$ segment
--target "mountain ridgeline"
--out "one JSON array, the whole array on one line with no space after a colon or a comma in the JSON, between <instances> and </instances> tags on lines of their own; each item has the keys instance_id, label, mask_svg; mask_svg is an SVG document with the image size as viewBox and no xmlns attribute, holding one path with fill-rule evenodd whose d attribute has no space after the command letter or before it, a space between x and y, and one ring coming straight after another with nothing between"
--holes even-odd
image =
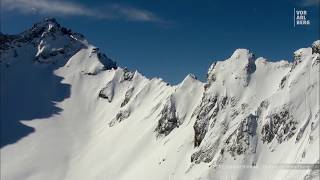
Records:
<instances>
[{"instance_id":1,"label":"mountain ridgeline","mask_svg":"<svg viewBox=\"0 0 320 180\"><path fill-rule=\"evenodd\" d=\"M61 26L55 19L51 18L37 23L31 28L17 35L0 34L1 98L1 180L44 180L112 179L121 180L136 179L173 180L190 179L213 180L218 179L259 180L311 180L319 178L319 118L320 114L319 93L320 40L315 41L310 47L300 49L294 52L292 61L281 61L273 62L261 57L256 57L247 49L238 49L225 61L215 61L208 70L206 83L199 81L192 73L177 85L171 85L158 78L148 79L138 72L119 67L98 48L88 42L83 35Z\"/></svg>"}]
</instances>

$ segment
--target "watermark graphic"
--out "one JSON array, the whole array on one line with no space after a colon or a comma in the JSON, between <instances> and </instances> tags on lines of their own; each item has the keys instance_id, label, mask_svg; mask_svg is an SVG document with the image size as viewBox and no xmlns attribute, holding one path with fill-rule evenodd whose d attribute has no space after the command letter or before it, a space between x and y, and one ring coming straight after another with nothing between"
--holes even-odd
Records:
<instances>
[{"instance_id":1,"label":"watermark graphic","mask_svg":"<svg viewBox=\"0 0 320 180\"><path fill-rule=\"evenodd\" d=\"M306 26L310 25L311 22L310 21L308 18L308 11L306 10L300 10L300 9L298 10L294 8L294 27L297 26Z\"/></svg>"},{"instance_id":2,"label":"watermark graphic","mask_svg":"<svg viewBox=\"0 0 320 180\"><path fill-rule=\"evenodd\" d=\"M241 164L236 165L228 164L220 165L216 165L215 168L226 169L283 169L302 170L320 170L320 164L309 164L303 163L305 164L301 164L295 163L297 164L264 164L256 165L258 164L244 165L239 165Z\"/></svg>"}]
</instances>

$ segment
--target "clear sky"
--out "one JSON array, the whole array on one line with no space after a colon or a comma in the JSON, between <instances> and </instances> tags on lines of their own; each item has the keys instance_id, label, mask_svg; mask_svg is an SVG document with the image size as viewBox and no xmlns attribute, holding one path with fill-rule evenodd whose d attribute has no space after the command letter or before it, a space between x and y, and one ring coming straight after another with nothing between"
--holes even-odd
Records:
<instances>
[{"instance_id":1,"label":"clear sky","mask_svg":"<svg viewBox=\"0 0 320 180\"><path fill-rule=\"evenodd\" d=\"M115 60L121 67L127 67L131 70L137 70L148 77L160 77L173 84L180 83L188 73L193 73L201 80L205 80L207 69L212 62L226 59L238 48L248 48L258 57L262 56L273 61L284 59L291 60L293 51L299 48L308 46L319 37L319 0L236 0L232 1L222 0L175 0L161 0L157 1L147 0L127 0L123 1L87 0L1 0L1 32L11 34L18 33L30 27L36 22L46 17L55 17L62 26L68 27L77 32L84 34L91 43L97 46L111 58ZM307 16L311 24L307 26L294 26L294 8L307 11Z\"/></svg>"}]
</instances>

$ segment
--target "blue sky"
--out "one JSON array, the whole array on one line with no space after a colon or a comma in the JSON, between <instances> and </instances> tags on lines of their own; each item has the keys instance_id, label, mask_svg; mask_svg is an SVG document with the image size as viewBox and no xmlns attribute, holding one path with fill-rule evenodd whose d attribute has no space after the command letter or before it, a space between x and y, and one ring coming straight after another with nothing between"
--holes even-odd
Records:
<instances>
[{"instance_id":1,"label":"blue sky","mask_svg":"<svg viewBox=\"0 0 320 180\"><path fill-rule=\"evenodd\" d=\"M187 0L183 1L165 0L153 1L142 0L108 1L99 0L93 1L83 0L1 0L1 32L11 34L20 32L30 27L36 22L45 17L55 17L59 23L85 35L90 42L99 47L122 67L127 67L132 70L136 69L148 77L160 77L173 84L180 83L188 73L193 73L201 80L205 80L207 69L212 62L226 59L238 48L248 48L259 57L261 56L274 61L285 59L291 60L293 51L301 47L306 47L319 38L319 0L272 0L264 1L254 0L232 1L219 0L213 1L209 0L195 1ZM311 25L294 27L293 18L294 8L308 11L307 18L311 20Z\"/></svg>"}]
</instances>

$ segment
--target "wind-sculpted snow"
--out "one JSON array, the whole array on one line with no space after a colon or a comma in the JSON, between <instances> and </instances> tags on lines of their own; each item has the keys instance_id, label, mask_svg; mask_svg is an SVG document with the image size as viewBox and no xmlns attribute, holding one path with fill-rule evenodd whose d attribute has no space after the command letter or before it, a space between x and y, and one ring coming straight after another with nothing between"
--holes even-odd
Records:
<instances>
[{"instance_id":1,"label":"wind-sculpted snow","mask_svg":"<svg viewBox=\"0 0 320 180\"><path fill-rule=\"evenodd\" d=\"M217 179L258 180L319 179L319 118L320 114L319 99L319 41L314 42L310 47L300 49L294 52L292 61L283 61L271 62L261 57L257 58L247 49L237 49L227 60L214 62L209 68L207 82L201 82L193 75L188 75L179 85L171 85L158 78L148 79L138 72L119 67L98 48L92 45L80 34L61 26L53 19L48 19L34 25L31 29L17 35L0 35L1 79L1 134L1 180L44 180L113 179L117 180L144 179L166 180L197 179L208 180ZM301 165L303 169L295 169L295 165Z\"/></svg>"}]
</instances>

